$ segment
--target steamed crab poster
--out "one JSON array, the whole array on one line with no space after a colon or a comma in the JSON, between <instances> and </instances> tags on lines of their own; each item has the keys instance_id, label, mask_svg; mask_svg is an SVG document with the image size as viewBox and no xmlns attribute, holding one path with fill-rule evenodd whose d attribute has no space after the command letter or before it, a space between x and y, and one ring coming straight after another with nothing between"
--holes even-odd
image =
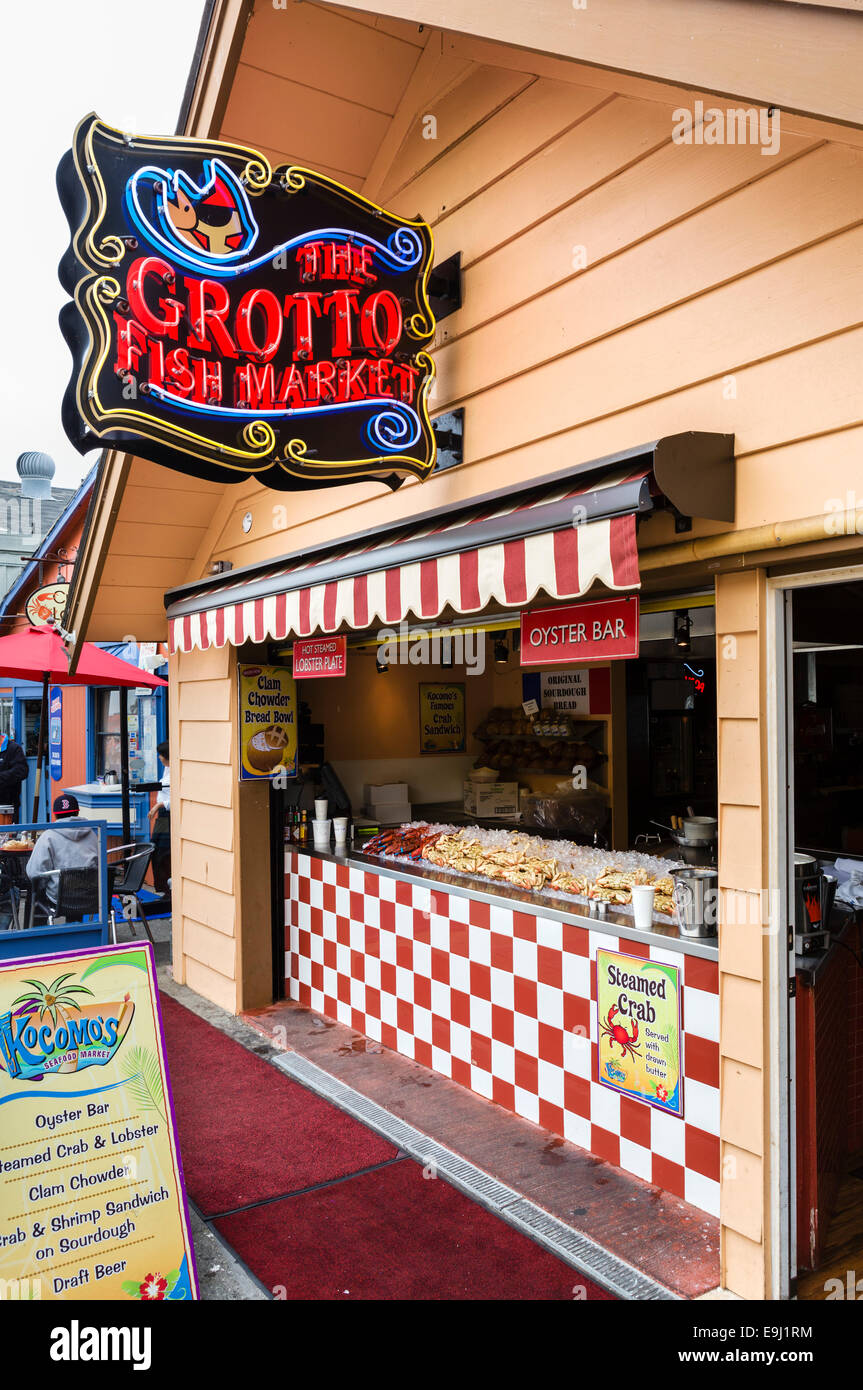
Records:
<instances>
[{"instance_id":1,"label":"steamed crab poster","mask_svg":"<svg viewBox=\"0 0 863 1390\"><path fill-rule=\"evenodd\" d=\"M21 1299L178 1301L198 1298L193 1253L174 1125L150 946L142 943L11 961L0 966L0 1285L2 1296Z\"/></svg>"},{"instance_id":2,"label":"steamed crab poster","mask_svg":"<svg viewBox=\"0 0 863 1390\"><path fill-rule=\"evenodd\" d=\"M665 963L605 950L598 950L596 960L598 1028L597 1057L597 1078L602 1084L677 1116L683 1113L682 1081L680 1060L681 1002L679 968Z\"/></svg>"}]
</instances>

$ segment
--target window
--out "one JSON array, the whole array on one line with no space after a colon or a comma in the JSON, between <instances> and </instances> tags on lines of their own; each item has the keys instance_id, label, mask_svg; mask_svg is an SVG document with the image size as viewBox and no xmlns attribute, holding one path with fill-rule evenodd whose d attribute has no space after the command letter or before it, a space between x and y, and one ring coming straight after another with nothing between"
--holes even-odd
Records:
<instances>
[{"instance_id":1,"label":"window","mask_svg":"<svg viewBox=\"0 0 863 1390\"><path fill-rule=\"evenodd\" d=\"M28 698L21 701L23 717L23 728L20 732L19 740L27 757L37 758L38 752L38 743L41 714L41 699Z\"/></svg>"},{"instance_id":2,"label":"window","mask_svg":"<svg viewBox=\"0 0 863 1390\"><path fill-rule=\"evenodd\" d=\"M96 776L104 776L107 771L114 771L120 777L121 760L119 731L120 727L120 697L118 689L104 689L95 691L95 768Z\"/></svg>"},{"instance_id":3,"label":"window","mask_svg":"<svg viewBox=\"0 0 863 1390\"><path fill-rule=\"evenodd\" d=\"M156 751L157 741L157 708L155 694L138 695L135 690L129 690L127 698L129 745L129 775L131 787L140 782L158 781L161 775ZM95 776L104 776L107 772L115 771L119 782L121 775L121 737L120 692L115 689L94 690Z\"/></svg>"}]
</instances>

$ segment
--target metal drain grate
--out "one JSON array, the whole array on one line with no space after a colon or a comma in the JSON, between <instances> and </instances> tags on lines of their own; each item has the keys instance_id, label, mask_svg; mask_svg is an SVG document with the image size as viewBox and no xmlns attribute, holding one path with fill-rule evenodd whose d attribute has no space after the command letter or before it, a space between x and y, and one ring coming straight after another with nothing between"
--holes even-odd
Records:
<instances>
[{"instance_id":1,"label":"metal drain grate","mask_svg":"<svg viewBox=\"0 0 863 1390\"><path fill-rule=\"evenodd\" d=\"M286 1074L382 1135L423 1165L433 1164L441 1177L616 1296L623 1300L680 1301L677 1295L510 1188L297 1053L279 1053L270 1060Z\"/></svg>"}]
</instances>

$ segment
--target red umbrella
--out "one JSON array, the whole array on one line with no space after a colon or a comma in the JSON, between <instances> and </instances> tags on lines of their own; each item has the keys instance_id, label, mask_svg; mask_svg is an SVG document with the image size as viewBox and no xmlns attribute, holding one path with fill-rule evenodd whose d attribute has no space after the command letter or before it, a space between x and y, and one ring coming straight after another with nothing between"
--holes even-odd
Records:
<instances>
[{"instance_id":1,"label":"red umbrella","mask_svg":"<svg viewBox=\"0 0 863 1390\"><path fill-rule=\"evenodd\" d=\"M61 638L54 630L44 627L0 637L0 677L30 680L38 678L49 684L98 686L134 688L139 687L157 688L166 686L168 682L113 655L90 643L83 643L76 671L70 677L68 657Z\"/></svg>"},{"instance_id":2,"label":"red umbrella","mask_svg":"<svg viewBox=\"0 0 863 1390\"><path fill-rule=\"evenodd\" d=\"M68 657L61 638L55 630L46 626L0 638L0 677L27 680L42 679L42 704L38 745L33 820L37 818L43 758L49 684L88 686L92 685L126 689L140 687L156 688L167 686L166 681L108 653L91 643L84 642L75 672L70 676ZM128 791L124 784L124 799Z\"/></svg>"}]
</instances>

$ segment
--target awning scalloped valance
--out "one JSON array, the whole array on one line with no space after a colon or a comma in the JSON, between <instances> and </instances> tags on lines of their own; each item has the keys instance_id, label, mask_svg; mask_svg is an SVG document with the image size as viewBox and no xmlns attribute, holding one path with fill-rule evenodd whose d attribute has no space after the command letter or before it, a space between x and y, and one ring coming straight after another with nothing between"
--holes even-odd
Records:
<instances>
[{"instance_id":1,"label":"awning scalloped valance","mask_svg":"<svg viewBox=\"0 0 863 1390\"><path fill-rule=\"evenodd\" d=\"M583 596L595 583L615 591L640 587L635 520L665 498L679 515L732 521L734 516L734 436L694 431L673 435L466 502L454 503L414 519L319 546L221 578L197 581L167 595L171 651L188 651L350 630L363 631L412 618L421 623L484 612L490 605L519 609L539 597L567 601Z\"/></svg>"},{"instance_id":2,"label":"awning scalloped valance","mask_svg":"<svg viewBox=\"0 0 863 1390\"><path fill-rule=\"evenodd\" d=\"M206 608L187 601L190 611L170 614L171 651L186 651L311 635L397 624L409 618L422 622L437 621L445 611L461 615L481 612L492 602L507 608L526 606L540 594L553 600L578 598L597 582L614 591L639 587L635 512L651 508L646 470L642 468L588 489L571 487L526 507L488 511L450 527L411 532L383 546L365 543L319 563L276 569L265 578L208 592ZM495 522L510 523L496 529L515 532L483 545L481 540ZM542 513L565 524L546 530L532 530ZM429 552L425 558L408 558L424 545ZM614 513L586 519L600 509ZM403 549L404 561L391 563Z\"/></svg>"}]
</instances>

